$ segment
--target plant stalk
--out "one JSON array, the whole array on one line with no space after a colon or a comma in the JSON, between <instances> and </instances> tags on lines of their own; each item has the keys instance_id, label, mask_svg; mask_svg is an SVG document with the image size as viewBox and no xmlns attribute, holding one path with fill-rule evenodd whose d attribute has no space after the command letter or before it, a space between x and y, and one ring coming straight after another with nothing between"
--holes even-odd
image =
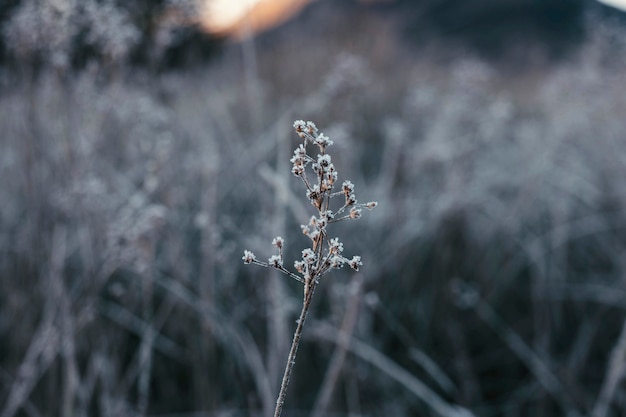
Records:
<instances>
[{"instance_id":1,"label":"plant stalk","mask_svg":"<svg viewBox=\"0 0 626 417\"><path fill-rule=\"evenodd\" d=\"M305 284L305 289L304 293L302 310L298 320L287 362L282 380L279 394L276 403L274 417L280 417L281 415L283 406L293 367L295 365L296 357L302 334L303 327L310 305L316 284L315 278L309 278Z\"/></svg>"}]
</instances>

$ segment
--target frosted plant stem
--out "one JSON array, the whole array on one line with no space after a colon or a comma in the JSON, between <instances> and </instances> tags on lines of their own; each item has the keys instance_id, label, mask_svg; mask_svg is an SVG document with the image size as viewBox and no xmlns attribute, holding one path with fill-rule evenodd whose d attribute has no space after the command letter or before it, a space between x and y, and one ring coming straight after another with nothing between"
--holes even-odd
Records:
<instances>
[{"instance_id":1,"label":"frosted plant stem","mask_svg":"<svg viewBox=\"0 0 626 417\"><path fill-rule=\"evenodd\" d=\"M303 249L301 260L294 261L294 268L298 274L289 271L284 265L284 240L280 235L273 239L272 244L278 249L278 253L270 257L267 262L261 261L250 250L245 250L242 259L245 264L255 264L276 269L304 284L304 290L302 310L298 320L275 408L274 417L280 417L302 334L303 326L308 312L315 288L320 278L333 269L338 269L348 264L356 272L362 264L360 256L356 255L349 259L343 256L343 245L337 237L330 237L326 228L329 223L340 220L360 218L362 209L373 209L378 203L373 201L363 204L358 204L354 190L354 184L346 179L341 185L341 191L333 192L333 187L337 181L338 175L330 155L326 153L326 148L333 144L332 140L319 131L313 122L298 120L292 125L303 142L294 151L294 156L289 160L293 164L292 173L303 181L306 187L306 197L317 210L319 216L312 216L307 224L301 225L301 232L312 240L311 247ZM336 213L331 210L330 199L339 196L344 196L344 203ZM317 145L320 152L315 159L307 154L306 143ZM307 165L315 174L317 182L310 181L306 171ZM270 335L271 345L280 345L280 340L274 340L270 326ZM341 216L347 208L350 213L336 219L336 214Z\"/></svg>"},{"instance_id":2,"label":"frosted plant stem","mask_svg":"<svg viewBox=\"0 0 626 417\"><path fill-rule=\"evenodd\" d=\"M274 417L280 417L285 399L287 390L290 380L291 373L296 360L296 356L301 338L303 327L310 305L316 284L315 279L309 278L308 282L304 285L309 287L305 291L302 309L297 324L287 362L282 380L279 394L276 403Z\"/></svg>"}]
</instances>

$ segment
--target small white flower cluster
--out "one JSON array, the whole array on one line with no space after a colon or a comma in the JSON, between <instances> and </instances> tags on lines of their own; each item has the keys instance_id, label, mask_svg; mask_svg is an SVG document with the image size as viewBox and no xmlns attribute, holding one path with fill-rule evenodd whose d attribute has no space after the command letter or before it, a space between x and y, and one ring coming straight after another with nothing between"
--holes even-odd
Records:
<instances>
[{"instance_id":1,"label":"small white flower cluster","mask_svg":"<svg viewBox=\"0 0 626 417\"><path fill-rule=\"evenodd\" d=\"M308 285L335 268L340 268L347 264L351 268L358 271L362 264L360 256L353 256L350 260L342 255L344 248L338 238L329 238L326 227L331 223L347 219L360 219L363 208L371 209L377 206L377 202L369 202L365 204L358 204L353 183L349 181L343 182L341 191L334 192L333 189L338 179L338 175L330 155L325 152L334 142L319 131L313 122L298 120L293 125L296 132L303 142L294 150L294 154L290 161L293 165L291 170L294 175L302 179L306 188L306 197L318 212L318 216L312 216L308 225L301 225L302 232L312 240L312 247L303 250L301 260L294 262L294 268L301 276L287 270L283 265L283 250L284 240L279 236L271 243L278 248L278 254L269 258L267 263L258 261L253 253L246 250L242 259L247 264L253 263L268 267L273 267ZM330 209L331 199L343 195L345 203L334 212ZM307 153L307 144L317 145L319 153L315 159ZM315 181L308 177L306 168L309 164L315 176Z\"/></svg>"},{"instance_id":2,"label":"small white flower cluster","mask_svg":"<svg viewBox=\"0 0 626 417\"><path fill-rule=\"evenodd\" d=\"M245 264L255 264L260 265L266 267L271 267L275 268L297 280L301 282L305 282L303 278L291 272L284 267L283 249L284 243L284 238L278 236L272 240L272 245L278 249L278 254L273 255L269 258L267 262L259 261L254 253L248 250L244 250L244 254L242 259Z\"/></svg>"}]
</instances>

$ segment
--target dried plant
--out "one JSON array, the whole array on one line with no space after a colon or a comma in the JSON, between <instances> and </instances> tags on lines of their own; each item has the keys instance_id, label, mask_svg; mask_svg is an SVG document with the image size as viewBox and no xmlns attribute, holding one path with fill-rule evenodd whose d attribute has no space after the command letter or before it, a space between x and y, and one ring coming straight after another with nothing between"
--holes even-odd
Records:
<instances>
[{"instance_id":1,"label":"dried plant","mask_svg":"<svg viewBox=\"0 0 626 417\"><path fill-rule=\"evenodd\" d=\"M344 220L361 218L362 208L372 209L377 206L378 202L358 203L354 190L354 184L347 180L343 182L340 191L334 191L339 176L326 149L334 143L330 138L319 131L313 122L298 120L293 125L298 135L304 141L295 150L290 162L293 164L292 173L303 181L306 188L306 197L317 210L317 216L311 217L308 225L301 225L302 233L311 239L311 247L304 249L300 260L294 262L294 267L297 273L289 270L285 267L283 254L284 240L280 235L271 242L278 250L278 254L271 256L267 262L259 261L251 251L244 250L243 262L247 264L255 264L276 269L296 280L304 284L303 305L293 338L276 405L274 416L280 417L302 333L303 327L315 289L321 278L333 269L340 269L346 264L357 272L362 264L360 256L354 256L350 259L343 256L343 245L336 236L331 238L327 230L329 224ZM331 210L331 199L343 196L343 205L335 211ZM316 159L307 154L307 144L317 145L319 152ZM316 176L314 182L307 174L308 164Z\"/></svg>"}]
</instances>

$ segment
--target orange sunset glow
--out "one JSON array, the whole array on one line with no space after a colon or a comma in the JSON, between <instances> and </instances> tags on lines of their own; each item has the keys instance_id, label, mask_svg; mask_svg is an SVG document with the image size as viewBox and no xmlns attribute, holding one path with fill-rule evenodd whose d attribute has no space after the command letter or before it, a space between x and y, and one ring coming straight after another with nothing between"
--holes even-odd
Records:
<instances>
[{"instance_id":1,"label":"orange sunset glow","mask_svg":"<svg viewBox=\"0 0 626 417\"><path fill-rule=\"evenodd\" d=\"M237 1L227 0L211 0L205 2L201 8L200 23L207 31L212 33L232 36L236 38L243 38L249 35L264 31L287 20L296 14L312 0L241 0Z\"/></svg>"}]
</instances>

